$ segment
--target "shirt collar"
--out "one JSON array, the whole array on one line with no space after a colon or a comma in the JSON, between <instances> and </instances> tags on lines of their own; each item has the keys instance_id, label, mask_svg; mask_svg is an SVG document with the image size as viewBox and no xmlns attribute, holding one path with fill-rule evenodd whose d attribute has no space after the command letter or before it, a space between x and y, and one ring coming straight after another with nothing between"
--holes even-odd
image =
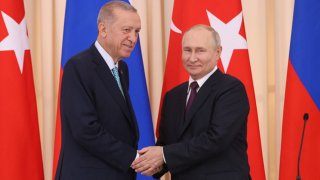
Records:
<instances>
[{"instance_id":1,"label":"shirt collar","mask_svg":"<svg viewBox=\"0 0 320 180\"><path fill-rule=\"evenodd\" d=\"M203 77L197 80L192 79L191 75L189 78L189 82L188 91L187 90L188 94L190 90L190 84L195 81L198 83L199 87L197 90L198 92L199 90L209 77L217 70L217 66L215 66L212 71L211 71Z\"/></svg>"},{"instance_id":2,"label":"shirt collar","mask_svg":"<svg viewBox=\"0 0 320 180\"><path fill-rule=\"evenodd\" d=\"M118 67L118 63L114 63L113 59L112 58L108 53L109 52L105 51L98 41L95 42L95 47L96 47L98 51L101 55L107 64L110 70L111 70L115 67L119 68Z\"/></svg>"}]
</instances>

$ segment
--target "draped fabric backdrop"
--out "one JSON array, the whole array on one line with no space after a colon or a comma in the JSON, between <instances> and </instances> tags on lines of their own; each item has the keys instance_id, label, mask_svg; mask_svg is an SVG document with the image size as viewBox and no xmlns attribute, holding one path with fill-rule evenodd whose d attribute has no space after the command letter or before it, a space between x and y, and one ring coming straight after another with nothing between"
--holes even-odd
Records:
<instances>
[{"instance_id":1,"label":"draped fabric backdrop","mask_svg":"<svg viewBox=\"0 0 320 180\"><path fill-rule=\"evenodd\" d=\"M242 0L243 14L245 22L248 47L255 92L259 121L262 146L266 175L267 179L274 180L278 179L278 175L281 141L282 117L289 48L292 20L293 4L294 0L279 1L275 0L266 0L256 1ZM39 125L40 131L45 179L52 180L53 151L58 88L62 41L65 7L65 0L24 0L32 60L37 101ZM172 13L173 0L132 0L132 4L138 9L142 22L142 30L140 36L144 65L150 100L154 126L156 125L165 64Z\"/></svg>"}]
</instances>

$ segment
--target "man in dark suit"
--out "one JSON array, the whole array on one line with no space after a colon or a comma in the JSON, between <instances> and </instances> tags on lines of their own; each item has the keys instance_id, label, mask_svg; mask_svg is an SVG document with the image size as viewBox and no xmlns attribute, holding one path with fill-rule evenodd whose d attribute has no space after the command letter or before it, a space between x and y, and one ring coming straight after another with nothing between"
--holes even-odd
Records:
<instances>
[{"instance_id":1,"label":"man in dark suit","mask_svg":"<svg viewBox=\"0 0 320 180\"><path fill-rule=\"evenodd\" d=\"M185 69L190 75L189 81L177 86L168 92L164 98L161 114L161 119L159 131L159 137L157 141L158 146L148 147L138 151L141 155L131 166L138 172L141 172L146 175L153 175L160 178L167 171L171 172L172 179L191 180L215 179L220 180L245 180L250 179L247 152L247 143L246 139L247 133L247 118L249 111L249 104L245 89L242 83L237 79L229 75L223 74L216 66L222 50L218 33L211 26L201 25L196 25L191 28L184 34L182 42L182 61Z\"/></svg>"},{"instance_id":2,"label":"man in dark suit","mask_svg":"<svg viewBox=\"0 0 320 180\"><path fill-rule=\"evenodd\" d=\"M128 69L126 64L122 59L129 56L136 43L141 26L140 18L135 8L126 3L118 1L114 1L104 5L100 10L98 17L98 36L96 42L88 49L76 55L69 60L64 69L61 91L62 146L55 180L104 180L108 179L127 180L136 179L136 174L130 166L138 154L137 147L139 136L138 128L128 92Z\"/></svg>"}]
</instances>

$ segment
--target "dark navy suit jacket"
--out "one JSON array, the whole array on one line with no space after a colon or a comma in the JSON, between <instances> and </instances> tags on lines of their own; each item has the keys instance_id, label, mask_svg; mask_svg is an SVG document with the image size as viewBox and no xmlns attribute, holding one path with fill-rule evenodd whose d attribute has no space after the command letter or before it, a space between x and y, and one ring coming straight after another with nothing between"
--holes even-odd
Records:
<instances>
[{"instance_id":1,"label":"dark navy suit jacket","mask_svg":"<svg viewBox=\"0 0 320 180\"><path fill-rule=\"evenodd\" d=\"M250 178L247 154L247 143L246 139L247 133L247 119L249 111L249 104L245 89L242 83L237 79L231 76L224 74L218 68L207 80L199 90L189 111L185 115L185 109L187 96L188 82L182 84L169 91L165 96L162 109L159 133L158 145L164 146L164 154L166 162L163 171L154 176L158 177L170 170L172 179L191 180L199 179L204 180L246 180Z\"/></svg>"},{"instance_id":2,"label":"dark navy suit jacket","mask_svg":"<svg viewBox=\"0 0 320 180\"><path fill-rule=\"evenodd\" d=\"M93 44L90 48L71 58L65 66L62 80L61 93L61 110L62 132L62 145L55 180L98 180L115 179L124 180L135 179L136 175L134 171L129 167L135 158L139 134L135 117L128 93L128 71L126 63L121 61L119 63L120 78L124 92L124 98L108 66L94 45Z\"/></svg>"}]
</instances>

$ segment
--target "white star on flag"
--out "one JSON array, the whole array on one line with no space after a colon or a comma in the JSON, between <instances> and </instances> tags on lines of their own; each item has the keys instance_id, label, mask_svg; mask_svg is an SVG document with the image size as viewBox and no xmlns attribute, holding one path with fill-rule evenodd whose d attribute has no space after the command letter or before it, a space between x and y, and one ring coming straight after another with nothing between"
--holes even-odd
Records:
<instances>
[{"instance_id":1,"label":"white star on flag","mask_svg":"<svg viewBox=\"0 0 320 180\"><path fill-rule=\"evenodd\" d=\"M207 10L207 13L210 24L219 34L221 39L222 50L221 55L221 60L225 71L226 73L234 50L235 49L248 49L246 39L243 38L239 33L242 21L242 12L239 13L239 14L226 24Z\"/></svg>"},{"instance_id":2,"label":"white star on flag","mask_svg":"<svg viewBox=\"0 0 320 180\"><path fill-rule=\"evenodd\" d=\"M25 16L19 25L14 19L13 19L5 13L1 12L8 32L8 36L0 42L0 51L14 50L20 70L21 74L23 70L24 56L25 50L29 50L28 38L27 33Z\"/></svg>"}]
</instances>

